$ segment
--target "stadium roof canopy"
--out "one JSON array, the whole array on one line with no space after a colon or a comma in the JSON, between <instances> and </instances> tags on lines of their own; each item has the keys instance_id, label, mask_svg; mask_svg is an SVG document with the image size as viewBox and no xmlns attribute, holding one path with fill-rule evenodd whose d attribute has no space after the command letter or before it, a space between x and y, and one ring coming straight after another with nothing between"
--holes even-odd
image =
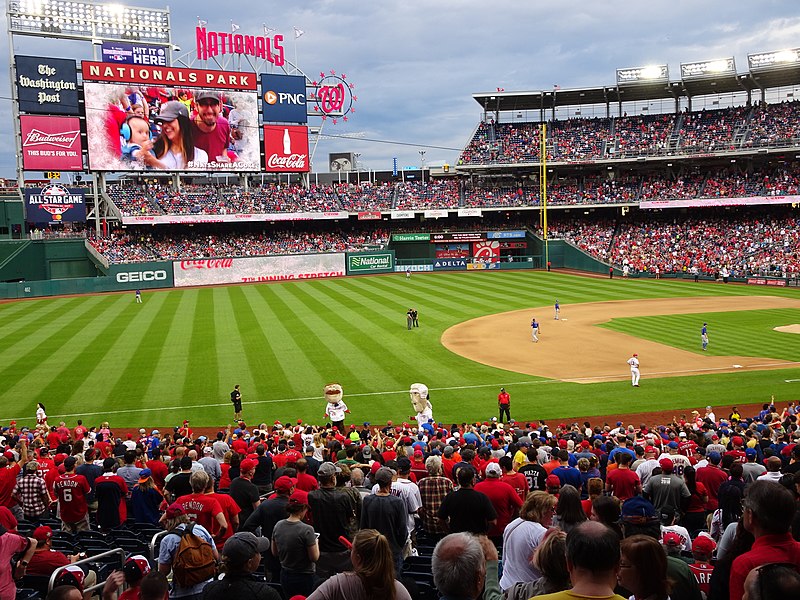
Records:
<instances>
[{"instance_id":1,"label":"stadium roof canopy","mask_svg":"<svg viewBox=\"0 0 800 600\"><path fill-rule=\"evenodd\" d=\"M688 67L695 67L701 63L692 63L680 66L687 75L676 81L657 80L653 81L639 81L602 87L511 92L501 90L472 94L475 101L486 111L495 112L537 110L551 110L557 107L687 98L709 95L739 92L750 92L800 84L800 51L797 52L798 60L785 64L758 64L750 55L750 72L741 74L736 73L735 69L720 73L689 75Z\"/></svg>"}]
</instances>

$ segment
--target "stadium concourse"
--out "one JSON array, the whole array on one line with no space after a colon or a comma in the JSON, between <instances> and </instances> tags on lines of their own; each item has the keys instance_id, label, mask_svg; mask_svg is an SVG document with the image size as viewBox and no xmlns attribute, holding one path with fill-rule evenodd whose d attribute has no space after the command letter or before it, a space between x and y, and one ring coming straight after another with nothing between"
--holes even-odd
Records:
<instances>
[{"instance_id":1,"label":"stadium concourse","mask_svg":"<svg viewBox=\"0 0 800 600\"><path fill-rule=\"evenodd\" d=\"M484 538L485 597L522 599L579 586L580 575L566 560L589 520L607 525L615 577L604 584L624 595L636 594L642 580L665 589L669 579L671 600L740 598L756 589L795 590L800 580L800 433L794 401L785 406L707 407L662 419L641 415L608 423L578 419L555 424L492 421L446 425L433 422L342 425L277 422L250 427L242 421L223 430L193 431L189 421L164 431L144 427L129 433L112 430L110 423L51 423L41 409L34 424L12 422L2 428L0 467L0 548L22 552L12 574L6 569L4 598L35 598L46 595L51 574L60 570L54 582L89 591L94 580L106 599L127 586L126 598L138 598L171 575L171 597L215 598L220 586L263 586L270 598L301 596L324 598L343 581L338 574L382 559L384 577L396 577L412 599L435 600L446 577L438 545L452 543L461 531ZM653 564L639 565L630 549L633 544L654 544ZM177 535L193 523L196 550L188 550ZM363 555L365 536L379 545ZM352 565L347 547L353 542L357 558ZM196 578L187 577L187 564L195 564ZM217 552L225 579L218 583ZM768 575L761 566L782 563ZM498 550L504 567L498 582ZM624 569L645 569L632 575Z\"/></svg>"}]
</instances>

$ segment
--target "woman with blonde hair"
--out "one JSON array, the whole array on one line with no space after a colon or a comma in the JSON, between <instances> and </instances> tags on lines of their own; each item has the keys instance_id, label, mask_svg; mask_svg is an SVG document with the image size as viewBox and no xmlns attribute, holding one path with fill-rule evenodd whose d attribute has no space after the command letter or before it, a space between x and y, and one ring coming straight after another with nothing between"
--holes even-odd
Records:
<instances>
[{"instance_id":1,"label":"woman with blonde hair","mask_svg":"<svg viewBox=\"0 0 800 600\"><path fill-rule=\"evenodd\" d=\"M515 583L535 581L541 577L541 572L528 562L534 551L542 541L548 529L552 524L557 498L549 493L538 490L528 494L520 510L520 516L507 525L503 534L503 573L500 582L501 588L505 591L509 590Z\"/></svg>"},{"instance_id":2,"label":"woman with blonde hair","mask_svg":"<svg viewBox=\"0 0 800 600\"><path fill-rule=\"evenodd\" d=\"M529 582L517 582L507 593L506 600L527 600L532 597L566 590L570 588L570 577L566 562L566 533L557 529L551 528L546 533L544 539L534 552L531 561L532 567L540 571L542 575L538 580Z\"/></svg>"},{"instance_id":3,"label":"woman with blonde hair","mask_svg":"<svg viewBox=\"0 0 800 600\"><path fill-rule=\"evenodd\" d=\"M309 596L307 600L372 600L376 598L383 600L412 600L404 585L395 579L394 559L387 538L375 529L362 529L354 536L351 552L351 559L353 566L353 572L340 573L329 578Z\"/></svg>"}]
</instances>

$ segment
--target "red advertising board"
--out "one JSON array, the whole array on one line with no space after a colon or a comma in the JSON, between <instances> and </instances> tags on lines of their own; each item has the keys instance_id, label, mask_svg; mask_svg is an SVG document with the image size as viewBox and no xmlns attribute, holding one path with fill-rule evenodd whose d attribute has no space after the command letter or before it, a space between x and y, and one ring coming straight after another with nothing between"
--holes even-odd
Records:
<instances>
[{"instance_id":1,"label":"red advertising board","mask_svg":"<svg viewBox=\"0 0 800 600\"><path fill-rule=\"evenodd\" d=\"M304 126L282 125L269 124L264 126L265 168L265 172L306 172L310 171L308 128Z\"/></svg>"},{"instance_id":2,"label":"red advertising board","mask_svg":"<svg viewBox=\"0 0 800 600\"><path fill-rule=\"evenodd\" d=\"M473 255L476 259L480 259L487 262L495 262L500 260L500 245L498 241L485 241L483 242L479 242L473 243Z\"/></svg>"},{"instance_id":3,"label":"red advertising board","mask_svg":"<svg viewBox=\"0 0 800 600\"><path fill-rule=\"evenodd\" d=\"M80 133L80 122L78 117L24 116L20 116L23 165L24 170L41 171L83 171L82 148Z\"/></svg>"},{"instance_id":4,"label":"red advertising board","mask_svg":"<svg viewBox=\"0 0 800 600\"><path fill-rule=\"evenodd\" d=\"M206 70L201 69L109 63L82 61L82 76L85 81L99 81L121 83L132 83L171 87L193 87L223 89L244 91L257 89L257 75L253 73Z\"/></svg>"},{"instance_id":5,"label":"red advertising board","mask_svg":"<svg viewBox=\"0 0 800 600\"><path fill-rule=\"evenodd\" d=\"M382 216L380 211L363 211L358 213L358 220L381 220Z\"/></svg>"}]
</instances>

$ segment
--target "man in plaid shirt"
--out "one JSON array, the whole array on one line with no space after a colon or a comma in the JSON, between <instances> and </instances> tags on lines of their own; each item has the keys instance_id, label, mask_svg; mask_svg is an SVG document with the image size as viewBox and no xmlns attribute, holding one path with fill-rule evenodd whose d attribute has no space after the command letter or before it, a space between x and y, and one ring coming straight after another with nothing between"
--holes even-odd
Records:
<instances>
[{"instance_id":1,"label":"man in plaid shirt","mask_svg":"<svg viewBox=\"0 0 800 600\"><path fill-rule=\"evenodd\" d=\"M48 510L50 503L50 498L45 481L39 476L37 472L39 465L37 461L30 461L25 466L25 474L16 484L12 493L13 497L18 501L22 508L25 519L33 521L43 518L48 518L49 514Z\"/></svg>"},{"instance_id":2,"label":"man in plaid shirt","mask_svg":"<svg viewBox=\"0 0 800 600\"><path fill-rule=\"evenodd\" d=\"M447 529L437 516L440 507L446 495L454 489L453 482L449 479L443 476L442 458L436 456L431 456L426 460L425 465L429 476L417 481L422 502L422 508L419 512L422 516L422 525L425 532L429 534L438 535L448 533Z\"/></svg>"}]
</instances>

